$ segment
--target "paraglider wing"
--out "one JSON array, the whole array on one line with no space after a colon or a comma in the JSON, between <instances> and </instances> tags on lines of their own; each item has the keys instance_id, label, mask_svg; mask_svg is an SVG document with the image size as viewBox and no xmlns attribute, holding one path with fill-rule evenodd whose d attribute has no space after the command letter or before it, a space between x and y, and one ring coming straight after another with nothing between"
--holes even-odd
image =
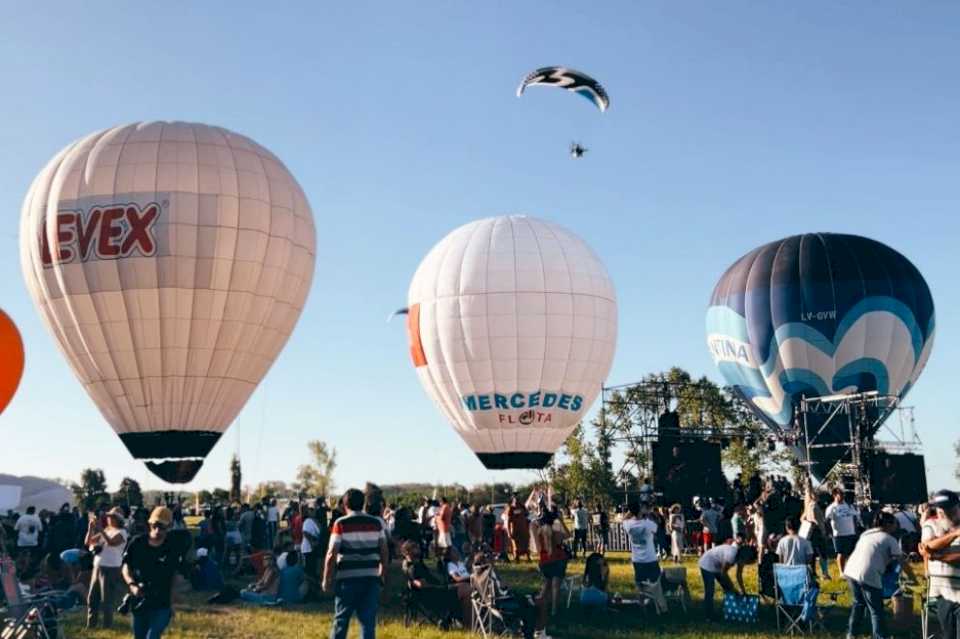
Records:
<instances>
[{"instance_id":1,"label":"paraglider wing","mask_svg":"<svg viewBox=\"0 0 960 639\"><path fill-rule=\"evenodd\" d=\"M25 199L21 219L21 260L27 287L41 315L80 382L130 452L168 482L187 482L197 473L205 457L239 413L284 346L303 308L312 281L315 259L315 234L312 212L296 180L273 154L246 137L218 127L178 122L153 122L122 126L95 133L66 147L36 177Z\"/></svg>"},{"instance_id":2,"label":"paraglider wing","mask_svg":"<svg viewBox=\"0 0 960 639\"><path fill-rule=\"evenodd\" d=\"M794 236L762 246L742 257L727 270L714 289L706 319L708 347L723 377L764 422L786 429L794 425L794 415L802 398L873 391L902 399L920 376L932 349L935 325L933 300L926 282L912 263L890 247L865 237L825 233ZM841 445L813 449L811 460L814 477L822 478L845 454ZM834 420L821 432L820 444L838 444L849 436L845 420ZM827 417L807 416L815 434ZM878 428L885 415L878 413L872 417ZM803 440L797 452L806 454Z\"/></svg>"},{"instance_id":3,"label":"paraglider wing","mask_svg":"<svg viewBox=\"0 0 960 639\"><path fill-rule=\"evenodd\" d=\"M428 253L414 275L410 288L408 324L411 358L424 389L486 468L543 468L595 400L612 363L617 331L617 305L613 286L601 262L585 242L563 227L530 216L505 216L476 221L454 230Z\"/></svg>"},{"instance_id":4,"label":"paraglider wing","mask_svg":"<svg viewBox=\"0 0 960 639\"><path fill-rule=\"evenodd\" d=\"M25 358L22 340L19 332L12 320L4 311L0 310L0 415L2 413L14 396L22 376Z\"/></svg>"},{"instance_id":5,"label":"paraglider wing","mask_svg":"<svg viewBox=\"0 0 960 639\"><path fill-rule=\"evenodd\" d=\"M521 96L528 86L540 85L555 86L578 94L587 99L597 107L601 112L605 112L609 107L610 101L605 89L593 78L587 74L565 67L554 66L540 68L532 72L525 77L517 89L517 97Z\"/></svg>"},{"instance_id":6,"label":"paraglider wing","mask_svg":"<svg viewBox=\"0 0 960 639\"><path fill-rule=\"evenodd\" d=\"M409 315L409 308L402 308L395 311L388 316L387 321L388 323L395 317L402 315Z\"/></svg>"}]
</instances>

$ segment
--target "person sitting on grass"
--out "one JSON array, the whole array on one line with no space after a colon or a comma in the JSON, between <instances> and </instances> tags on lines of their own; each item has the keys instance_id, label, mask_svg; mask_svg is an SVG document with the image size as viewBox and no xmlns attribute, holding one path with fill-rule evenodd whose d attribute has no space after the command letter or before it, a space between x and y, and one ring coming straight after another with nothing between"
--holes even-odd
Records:
<instances>
[{"instance_id":1,"label":"person sitting on grass","mask_svg":"<svg viewBox=\"0 0 960 639\"><path fill-rule=\"evenodd\" d=\"M264 571L259 580L251 584L240 592L241 599L248 602L263 605L271 605L276 604L280 581L280 572L277 568L276 562L272 553L267 553L266 561L264 563Z\"/></svg>"},{"instance_id":2,"label":"person sitting on grass","mask_svg":"<svg viewBox=\"0 0 960 639\"><path fill-rule=\"evenodd\" d=\"M279 583L277 591L278 599L285 603L297 604L302 603L307 593L308 587L305 577L305 572L300 560L299 553L293 549L286 553L285 566L279 570Z\"/></svg>"},{"instance_id":3,"label":"person sitting on grass","mask_svg":"<svg viewBox=\"0 0 960 639\"><path fill-rule=\"evenodd\" d=\"M580 604L588 611L599 609L601 610L607 607L609 599L607 588L609 581L609 567L603 555L595 552L587 556L583 578L583 586L580 597Z\"/></svg>"},{"instance_id":4,"label":"person sitting on grass","mask_svg":"<svg viewBox=\"0 0 960 639\"><path fill-rule=\"evenodd\" d=\"M743 581L743 566L757 562L758 555L756 547L745 545L742 538L738 538L735 543L716 546L703 554L698 563L704 583L704 609L707 620L714 620L713 605L713 598L715 590L715 585L718 581L725 592L737 592L737 588L733 584L728 574L733 565L737 568L736 577L740 595L746 595L746 591Z\"/></svg>"},{"instance_id":5,"label":"person sitting on grass","mask_svg":"<svg viewBox=\"0 0 960 639\"><path fill-rule=\"evenodd\" d=\"M195 591L207 591L220 592L224 587L224 582L220 572L219 567L216 562L209 554L209 548L202 547L197 549L196 554L196 561L190 573L190 581L192 586Z\"/></svg>"}]
</instances>

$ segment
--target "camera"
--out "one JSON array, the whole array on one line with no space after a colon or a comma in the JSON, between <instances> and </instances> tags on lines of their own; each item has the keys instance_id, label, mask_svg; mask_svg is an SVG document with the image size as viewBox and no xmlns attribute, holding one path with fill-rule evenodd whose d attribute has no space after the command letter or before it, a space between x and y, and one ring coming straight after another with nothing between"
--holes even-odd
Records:
<instances>
[{"instance_id":1,"label":"camera","mask_svg":"<svg viewBox=\"0 0 960 639\"><path fill-rule=\"evenodd\" d=\"M122 600L117 609L117 613L121 615L126 615L132 612L137 613L142 609L146 602L146 598L136 596L131 593L127 593ZM141 584L141 590L143 587Z\"/></svg>"}]
</instances>

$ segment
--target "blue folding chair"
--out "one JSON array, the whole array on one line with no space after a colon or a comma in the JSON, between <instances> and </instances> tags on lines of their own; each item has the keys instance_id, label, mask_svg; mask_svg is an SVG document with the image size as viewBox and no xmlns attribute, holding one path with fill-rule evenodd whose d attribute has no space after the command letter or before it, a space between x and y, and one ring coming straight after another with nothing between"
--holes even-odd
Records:
<instances>
[{"instance_id":1,"label":"blue folding chair","mask_svg":"<svg viewBox=\"0 0 960 639\"><path fill-rule=\"evenodd\" d=\"M786 624L785 632L792 634L796 632L805 633L813 631L816 618L816 599L819 593L819 589L812 580L808 566L802 565L773 564L775 601L778 631L784 632L783 625Z\"/></svg>"}]
</instances>

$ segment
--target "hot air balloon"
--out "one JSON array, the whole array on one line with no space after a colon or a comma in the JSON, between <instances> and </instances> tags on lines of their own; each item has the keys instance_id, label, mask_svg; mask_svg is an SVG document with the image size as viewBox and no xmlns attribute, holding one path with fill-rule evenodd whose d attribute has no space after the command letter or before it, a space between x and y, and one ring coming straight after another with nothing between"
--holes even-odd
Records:
<instances>
[{"instance_id":1,"label":"hot air balloon","mask_svg":"<svg viewBox=\"0 0 960 639\"><path fill-rule=\"evenodd\" d=\"M611 366L617 331L617 305L614 289L602 263L583 240L561 226L529 216L503 216L474 221L451 232L430 251L416 271L409 290L408 323L412 360L424 389L483 464L490 469L543 468L594 401Z\"/></svg>"},{"instance_id":2,"label":"hot air balloon","mask_svg":"<svg viewBox=\"0 0 960 639\"><path fill-rule=\"evenodd\" d=\"M794 236L759 247L736 261L721 278L713 292L706 320L708 346L723 377L763 421L778 433L788 433L801 398L872 391L902 399L918 379L931 352L935 326L933 301L927 284L915 266L901 254L879 242L859 236L823 233ZM840 446L811 449L811 475L821 479L845 454ZM845 420L826 421L822 416L814 429L824 428L822 443L849 441L849 427ZM884 415L876 415L873 432L861 433L865 437L873 436ZM805 456L803 440L797 451Z\"/></svg>"},{"instance_id":3,"label":"hot air balloon","mask_svg":"<svg viewBox=\"0 0 960 639\"><path fill-rule=\"evenodd\" d=\"M245 137L222 128L179 122L148 122L107 129L78 140L56 155L35 179L24 201L21 224L21 260L27 287L41 315L77 377L131 454L167 482L187 482L196 475L205 457L234 420L287 341L305 303L315 264L315 233L311 208L295 179L272 153Z\"/></svg>"},{"instance_id":4,"label":"hot air balloon","mask_svg":"<svg viewBox=\"0 0 960 639\"><path fill-rule=\"evenodd\" d=\"M18 387L24 368L24 352L22 340L19 332L13 321L4 311L0 310L0 415L4 411L12 399Z\"/></svg>"}]
</instances>

